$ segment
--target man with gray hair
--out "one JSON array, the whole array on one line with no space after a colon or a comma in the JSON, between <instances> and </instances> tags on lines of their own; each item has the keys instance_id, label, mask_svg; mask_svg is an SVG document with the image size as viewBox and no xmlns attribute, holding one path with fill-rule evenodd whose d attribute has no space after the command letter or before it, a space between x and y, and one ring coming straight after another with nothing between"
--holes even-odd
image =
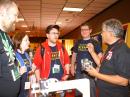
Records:
<instances>
[{"instance_id":1,"label":"man with gray hair","mask_svg":"<svg viewBox=\"0 0 130 97\"><path fill-rule=\"evenodd\" d=\"M130 50L121 38L121 37L123 34L123 28L121 22L116 19L110 19L103 22L102 27L102 38L104 43L108 44L108 48L105 53L103 58L101 60L101 64L99 72L98 72L92 67L85 70L92 76L98 77L96 78L98 79L97 83L99 90L99 97L129 97L128 90L129 92L128 85L128 80L130 77L130 59L129 61L130 55ZM88 49L92 54L90 55L95 55L95 57L92 57L96 59L96 54L94 50L92 50L93 45L90 45L89 44Z\"/></svg>"},{"instance_id":2,"label":"man with gray hair","mask_svg":"<svg viewBox=\"0 0 130 97\"><path fill-rule=\"evenodd\" d=\"M0 0L0 97L18 97L19 90L20 86L20 80L19 76L20 77L17 66L16 67L15 58L15 54L14 52L12 43L9 36L7 34L8 32L16 30L15 29L15 22L17 21L18 11L17 5L16 5L14 1L8 0Z\"/></svg>"}]
</instances>

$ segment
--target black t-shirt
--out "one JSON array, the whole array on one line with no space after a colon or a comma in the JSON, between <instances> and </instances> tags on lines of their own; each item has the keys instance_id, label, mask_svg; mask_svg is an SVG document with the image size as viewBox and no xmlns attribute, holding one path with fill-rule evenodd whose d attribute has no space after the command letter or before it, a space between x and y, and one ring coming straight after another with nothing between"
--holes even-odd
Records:
<instances>
[{"instance_id":1,"label":"black t-shirt","mask_svg":"<svg viewBox=\"0 0 130 97\"><path fill-rule=\"evenodd\" d=\"M13 47L13 45L10 39L6 33L1 31L0 29L0 57L1 69L1 73L2 77L9 77L8 81L9 80L11 80L11 77L9 68L9 64L13 63L14 65L15 63L15 55L12 45Z\"/></svg>"},{"instance_id":2,"label":"black t-shirt","mask_svg":"<svg viewBox=\"0 0 130 97\"><path fill-rule=\"evenodd\" d=\"M112 75L118 75L122 77L127 78L127 79L130 78L130 59L129 61L130 55L130 50L127 46L122 40L119 40L113 44L108 46L108 50L106 52L102 61L101 68L100 66L100 70L99 72L103 74ZM102 80L98 79L98 85L100 91L102 91L98 94L100 94L100 97L128 97L128 87L116 85L106 82Z\"/></svg>"},{"instance_id":3,"label":"black t-shirt","mask_svg":"<svg viewBox=\"0 0 130 97\"><path fill-rule=\"evenodd\" d=\"M12 47L11 45L7 45L11 43L10 40L8 38L5 32L0 31L0 63L1 63L1 75L4 76L5 73L9 73L9 70L8 70L9 59L10 57L9 57L9 52L6 51L7 50L7 47ZM9 43L7 44L7 43ZM9 76L9 75L8 76Z\"/></svg>"},{"instance_id":4,"label":"black t-shirt","mask_svg":"<svg viewBox=\"0 0 130 97\"><path fill-rule=\"evenodd\" d=\"M81 63L82 65L81 61L86 58L90 61L92 62L93 67L96 67L97 66L94 61L91 55L87 49L86 47L88 43L92 43L94 46L94 48L97 54L101 53L102 52L100 44L95 40L91 39L87 40L81 40L77 41L75 45L74 46L73 52L77 53L76 59L77 63L77 66L76 70L77 72L81 72L82 70L81 66L82 67Z\"/></svg>"},{"instance_id":5,"label":"black t-shirt","mask_svg":"<svg viewBox=\"0 0 130 97\"><path fill-rule=\"evenodd\" d=\"M51 67L50 72L49 78L55 78L59 80L61 80L61 79L63 75L63 70L62 65L60 61L59 51L58 53L56 46L52 47L50 47L52 52L51 57L51 65L50 69Z\"/></svg>"},{"instance_id":6,"label":"black t-shirt","mask_svg":"<svg viewBox=\"0 0 130 97\"><path fill-rule=\"evenodd\" d=\"M12 78L11 73L8 66L9 66L10 63L14 64L16 63L12 60L15 60L15 55L12 45L12 43L10 39L6 33L0 30L0 76L1 74L0 79L0 91L3 91L1 92L0 93L0 97L17 97L18 91L19 93L20 83L20 79L19 79L14 82Z\"/></svg>"}]
</instances>

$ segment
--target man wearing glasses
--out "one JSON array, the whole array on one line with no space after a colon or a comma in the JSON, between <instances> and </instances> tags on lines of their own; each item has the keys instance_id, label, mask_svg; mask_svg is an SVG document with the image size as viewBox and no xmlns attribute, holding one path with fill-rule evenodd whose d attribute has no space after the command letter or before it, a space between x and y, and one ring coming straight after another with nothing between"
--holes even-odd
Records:
<instances>
[{"instance_id":1,"label":"man wearing glasses","mask_svg":"<svg viewBox=\"0 0 130 97\"><path fill-rule=\"evenodd\" d=\"M99 97L129 97L128 79L130 78L130 59L129 61L130 54L130 50L126 44L121 38L123 34L123 29L122 25L120 21L116 19L111 19L104 21L102 25L102 36L103 42L107 44L108 46L108 47L103 57L100 62L101 62L101 64L99 72L97 72L92 66L90 69L86 69L86 70L90 75L95 77L98 79L97 83L99 90ZM94 53L91 55L95 55L94 59L98 58L96 56L95 50L94 52L92 49L90 53ZM91 47L88 47L88 49L91 49Z\"/></svg>"},{"instance_id":2,"label":"man wearing glasses","mask_svg":"<svg viewBox=\"0 0 130 97\"><path fill-rule=\"evenodd\" d=\"M59 80L67 80L67 79L69 75L69 67L70 63L69 56L66 50L60 42L58 42L58 40L60 33L60 27L57 25L49 25L46 30L46 32L47 40L43 43L41 45L36 51L34 58L34 64L36 67L36 76L38 81L43 80L41 79L55 78ZM43 56L41 56L41 49L45 49L44 50L42 53L44 53Z\"/></svg>"},{"instance_id":3,"label":"man wearing glasses","mask_svg":"<svg viewBox=\"0 0 130 97\"><path fill-rule=\"evenodd\" d=\"M88 67L90 66L88 65L92 65L95 69L97 66L97 64L98 66L100 62L98 62L95 60L93 60L93 58L89 52L87 48L87 46L90 42L91 43L94 45L94 49L96 52L97 53L98 53L99 58L102 56L100 44L95 40L90 38L90 34L92 31L91 27L87 24L85 24L81 26L81 35L83 39L78 40L74 46L72 57L71 68L71 74L77 78L75 79L79 79L86 78L90 79L90 88L91 86L90 91L91 91L90 96L92 97L96 97L96 89L94 77L90 76L85 72L85 68ZM76 92L76 96L78 97L82 97L81 94L82 93ZM75 68L76 66L76 70Z\"/></svg>"}]
</instances>

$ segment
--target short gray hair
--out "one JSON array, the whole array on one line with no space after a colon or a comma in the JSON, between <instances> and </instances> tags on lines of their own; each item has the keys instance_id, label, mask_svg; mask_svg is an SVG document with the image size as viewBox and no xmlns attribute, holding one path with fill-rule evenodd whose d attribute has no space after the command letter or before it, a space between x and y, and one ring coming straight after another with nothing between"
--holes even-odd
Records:
<instances>
[{"instance_id":1,"label":"short gray hair","mask_svg":"<svg viewBox=\"0 0 130 97\"><path fill-rule=\"evenodd\" d=\"M108 20L107 20L103 22L102 26L106 28L107 31L113 32L116 37L122 37L124 31L123 28L122 23L118 20L113 18Z\"/></svg>"}]
</instances>

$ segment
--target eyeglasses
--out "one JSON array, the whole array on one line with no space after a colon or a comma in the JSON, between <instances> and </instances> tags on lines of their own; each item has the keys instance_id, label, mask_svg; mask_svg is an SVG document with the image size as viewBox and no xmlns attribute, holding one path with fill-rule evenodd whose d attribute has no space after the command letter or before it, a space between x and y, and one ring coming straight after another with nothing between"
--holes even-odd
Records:
<instances>
[{"instance_id":1,"label":"eyeglasses","mask_svg":"<svg viewBox=\"0 0 130 97\"><path fill-rule=\"evenodd\" d=\"M48 34L54 35L58 35L59 37L60 33L57 33L53 32L55 33L50 33Z\"/></svg>"},{"instance_id":2,"label":"eyeglasses","mask_svg":"<svg viewBox=\"0 0 130 97\"><path fill-rule=\"evenodd\" d=\"M81 29L81 31L89 31L91 29Z\"/></svg>"}]
</instances>

